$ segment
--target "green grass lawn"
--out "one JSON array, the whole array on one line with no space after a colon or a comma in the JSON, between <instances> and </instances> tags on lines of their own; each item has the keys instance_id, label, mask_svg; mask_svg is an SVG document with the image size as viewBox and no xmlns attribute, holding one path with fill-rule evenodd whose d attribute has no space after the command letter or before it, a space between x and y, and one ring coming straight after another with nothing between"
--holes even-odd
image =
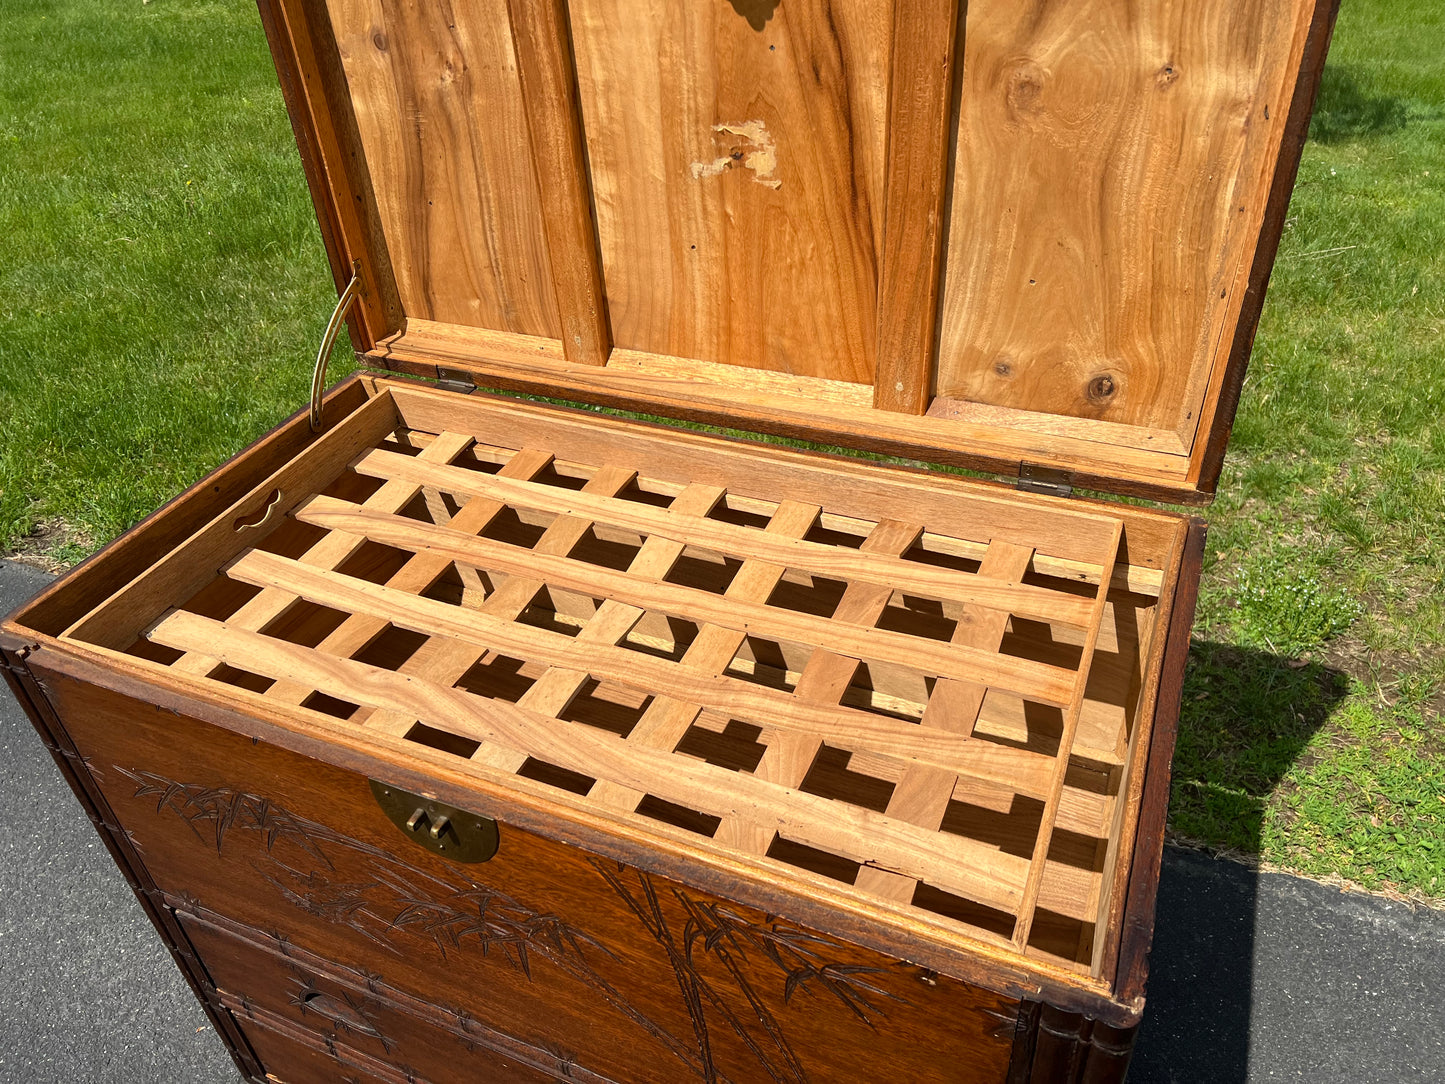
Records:
<instances>
[{"instance_id":1,"label":"green grass lawn","mask_svg":"<svg viewBox=\"0 0 1445 1084\"><path fill-rule=\"evenodd\" d=\"M1216 506L1182 720L1171 817L1176 835L1306 872L1445 899L1445 736L1437 732L1445 690L1445 5L1436 0L1345 0ZM0 413L0 551L65 566L115 535L304 403L312 344L335 296L255 6L248 0L6 0L0 43Z\"/></svg>"}]
</instances>

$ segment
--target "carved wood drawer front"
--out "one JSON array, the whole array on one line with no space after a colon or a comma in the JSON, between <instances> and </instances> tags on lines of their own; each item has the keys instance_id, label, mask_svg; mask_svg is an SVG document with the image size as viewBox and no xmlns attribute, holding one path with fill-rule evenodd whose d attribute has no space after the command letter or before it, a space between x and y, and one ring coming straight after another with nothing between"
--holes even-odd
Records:
<instances>
[{"instance_id":1,"label":"carved wood drawer front","mask_svg":"<svg viewBox=\"0 0 1445 1084\"><path fill-rule=\"evenodd\" d=\"M266 1080L287 1084L431 1084L418 1077L409 1077L402 1072L393 1070L341 1044L324 1045L313 1035L289 1028L281 1019L259 1011L252 1018L237 1014L243 1031L263 1065L277 1069L268 1073Z\"/></svg>"},{"instance_id":2,"label":"carved wood drawer front","mask_svg":"<svg viewBox=\"0 0 1445 1084\"><path fill-rule=\"evenodd\" d=\"M440 1081L454 1080L463 1064L468 1079L517 1081L521 1084L536 1084L573 1071L571 1064L546 1051L521 1046L459 1010L442 1019L443 1011L390 989L373 976L332 967L303 950L272 938L268 948L260 931L223 930L224 919L181 912L177 915L222 1001L242 1022L280 1018L314 1035L329 1048L339 1044L396 1067L403 1077ZM499 1046L552 1071L546 1073L495 1050ZM584 1072L573 1079L602 1080Z\"/></svg>"},{"instance_id":3,"label":"carved wood drawer front","mask_svg":"<svg viewBox=\"0 0 1445 1084\"><path fill-rule=\"evenodd\" d=\"M501 823L501 848L492 860L478 865L454 864L415 845L382 813L365 777L53 672L43 673L46 690L119 824L167 900L183 911L211 912L434 1005L465 1014L494 1030L605 1078L637 1084L719 1079L742 1082L867 1080L880 1065L907 1081L1000 1082L1008 1071L1020 1003Z\"/></svg>"}]
</instances>

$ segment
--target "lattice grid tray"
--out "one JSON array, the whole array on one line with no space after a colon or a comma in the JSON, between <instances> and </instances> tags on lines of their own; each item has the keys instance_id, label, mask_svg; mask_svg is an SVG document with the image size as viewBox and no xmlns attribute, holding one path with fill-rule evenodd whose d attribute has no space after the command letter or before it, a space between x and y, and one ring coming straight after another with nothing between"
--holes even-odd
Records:
<instances>
[{"instance_id":1,"label":"lattice grid tray","mask_svg":"<svg viewBox=\"0 0 1445 1084\"><path fill-rule=\"evenodd\" d=\"M604 440L590 459L528 444L516 447L400 426L335 453L342 468L289 498L278 486L252 515L191 544L226 558L197 591L166 598L164 581L123 590L69 632L77 639L109 644L166 671L443 752L487 775L529 780L632 824L679 827L725 851L765 857L778 878L823 876L860 898L913 908L974 938L1086 972L1098 965L1095 938L1161 574L1120 562L1122 521L1094 510L1052 514L1036 546L1018 540L1030 526L997 527L1007 509L985 508L970 532L968 501L953 503L946 528L935 528L931 506L869 520L835 511L805 484L763 495L770 482L722 465L709 479L689 480L683 465L640 454L631 462ZM112 619L129 606L138 638Z\"/></svg>"}]
</instances>

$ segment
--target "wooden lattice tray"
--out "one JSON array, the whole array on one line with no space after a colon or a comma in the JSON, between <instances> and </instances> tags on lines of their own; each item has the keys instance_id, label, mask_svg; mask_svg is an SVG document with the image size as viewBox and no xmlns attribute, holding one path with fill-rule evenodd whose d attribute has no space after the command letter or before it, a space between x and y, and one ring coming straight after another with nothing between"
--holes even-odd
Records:
<instances>
[{"instance_id":1,"label":"wooden lattice tray","mask_svg":"<svg viewBox=\"0 0 1445 1084\"><path fill-rule=\"evenodd\" d=\"M862 915L906 922L932 940L971 939L1096 979L1108 973L1132 846L1163 619L1183 536L1181 519L1152 511L1021 494L1000 486L681 432L550 407L376 380L370 398L291 461L64 631L70 643L127 656L126 664L347 744L467 775L482 793L519 793L663 847L675 846Z\"/></svg>"}]
</instances>

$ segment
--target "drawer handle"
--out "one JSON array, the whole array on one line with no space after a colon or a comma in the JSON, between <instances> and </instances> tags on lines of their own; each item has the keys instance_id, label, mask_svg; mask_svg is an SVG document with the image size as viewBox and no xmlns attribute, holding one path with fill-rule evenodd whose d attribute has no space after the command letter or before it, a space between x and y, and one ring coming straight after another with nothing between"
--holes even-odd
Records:
<instances>
[{"instance_id":1,"label":"drawer handle","mask_svg":"<svg viewBox=\"0 0 1445 1084\"><path fill-rule=\"evenodd\" d=\"M370 783L373 794L384 813L406 836L429 851L458 862L475 863L487 861L495 855L499 846L499 828L493 820L372 779Z\"/></svg>"}]
</instances>

